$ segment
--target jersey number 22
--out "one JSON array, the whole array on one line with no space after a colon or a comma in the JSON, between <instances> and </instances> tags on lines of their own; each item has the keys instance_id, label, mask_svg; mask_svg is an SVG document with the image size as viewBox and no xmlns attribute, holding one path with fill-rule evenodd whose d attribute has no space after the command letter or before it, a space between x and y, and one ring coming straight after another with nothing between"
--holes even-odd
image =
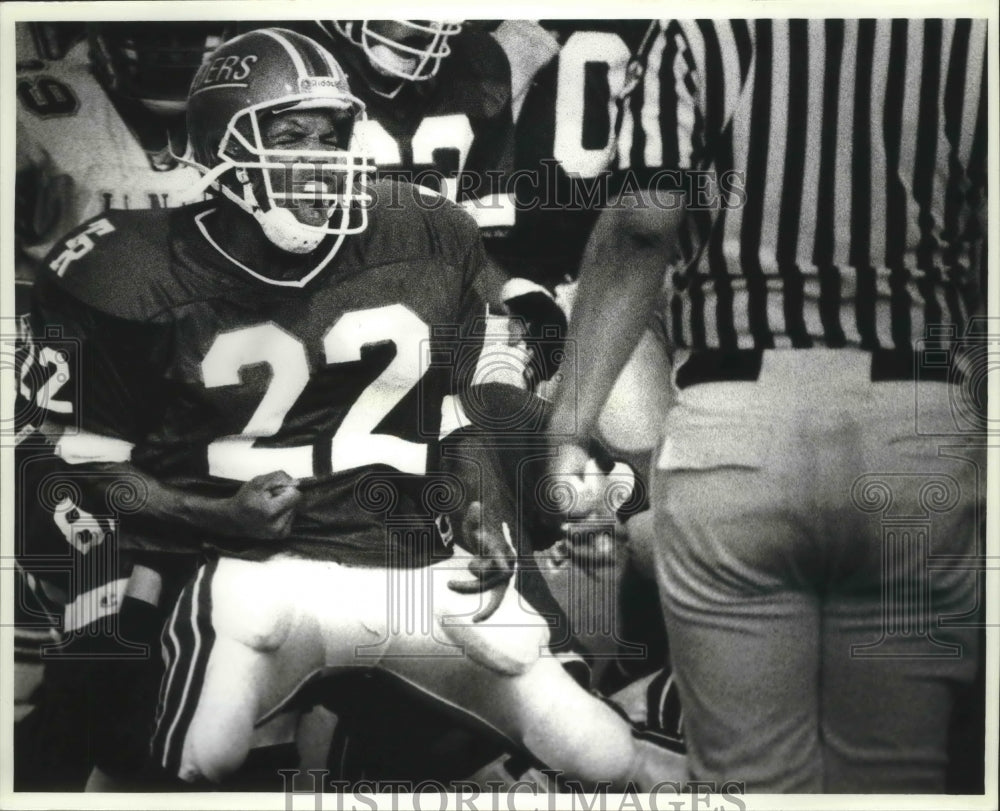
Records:
<instances>
[{"instance_id":1,"label":"jersey number 22","mask_svg":"<svg viewBox=\"0 0 1000 811\"><path fill-rule=\"evenodd\" d=\"M372 464L386 464L406 473L421 474L426 471L427 445L387 434L372 433L387 414L416 386L425 371L420 359L429 339L429 327L403 304L348 312L341 316L323 337L324 360L330 365L361 360L362 347L391 340L397 353L382 373L364 390L346 414L332 438L331 468L334 473ZM312 445L276 448L255 447L256 439L274 436L310 379L306 350L301 341L271 322L219 334L200 364L206 388L239 385L241 368L264 362L273 374L263 397L241 433L216 440L207 446L209 475L244 481L280 469L297 479L314 476Z\"/></svg>"}]
</instances>

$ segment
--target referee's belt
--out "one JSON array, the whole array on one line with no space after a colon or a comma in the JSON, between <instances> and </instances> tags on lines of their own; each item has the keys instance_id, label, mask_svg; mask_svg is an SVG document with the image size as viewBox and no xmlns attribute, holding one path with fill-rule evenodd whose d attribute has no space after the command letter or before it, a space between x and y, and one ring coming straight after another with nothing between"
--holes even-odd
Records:
<instances>
[{"instance_id":1,"label":"referee's belt","mask_svg":"<svg viewBox=\"0 0 1000 811\"><path fill-rule=\"evenodd\" d=\"M696 350L678 367L675 380L679 389L701 384L725 382L754 382L760 378L766 354L787 356L791 361L800 353L812 354L818 352L836 354L848 352L857 358L872 382L905 381L960 382L962 376L953 364L906 350L891 350L881 349L870 351L854 349L845 350L833 349L814 350L806 349L782 349L778 350Z\"/></svg>"}]
</instances>

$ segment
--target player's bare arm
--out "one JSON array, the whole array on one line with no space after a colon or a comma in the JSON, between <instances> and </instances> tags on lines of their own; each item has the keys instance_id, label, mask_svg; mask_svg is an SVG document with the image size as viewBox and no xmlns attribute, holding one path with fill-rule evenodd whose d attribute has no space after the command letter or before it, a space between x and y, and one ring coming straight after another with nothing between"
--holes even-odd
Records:
<instances>
[{"instance_id":1,"label":"player's bare arm","mask_svg":"<svg viewBox=\"0 0 1000 811\"><path fill-rule=\"evenodd\" d=\"M257 476L243 483L232 496L219 498L205 495L168 484L128 462L97 461L74 466L79 473L89 471L121 476L141 484L145 497L137 507L136 517L162 523L172 527L215 535L252 540L278 539L287 537L301 496L297 481L281 470ZM55 446L64 429L48 419L40 427L41 432ZM179 535L178 538L193 537L196 541L198 536ZM88 478L84 475L80 480L86 484Z\"/></svg>"},{"instance_id":2,"label":"player's bare arm","mask_svg":"<svg viewBox=\"0 0 1000 811\"><path fill-rule=\"evenodd\" d=\"M242 484L234 495L224 498L214 498L168 485L128 464L105 465L104 472L119 472L140 478L148 494L141 511L143 516L176 527L238 539L257 540L281 539L288 536L295 516L295 509L302 497L297 481L281 470L258 476Z\"/></svg>"},{"instance_id":3,"label":"player's bare arm","mask_svg":"<svg viewBox=\"0 0 1000 811\"><path fill-rule=\"evenodd\" d=\"M567 339L579 347L602 346L603 352L579 352L577 366L567 365L565 377L555 401L549 432L562 446L553 467L557 474L580 475L589 456L583 448L594 429L607 395L640 338L654 306L666 265L665 257L684 214L683 207L645 190L624 204L609 207L601 212L587 245L580 271L580 281ZM576 392L574 399L567 396L567 392Z\"/></svg>"}]
</instances>

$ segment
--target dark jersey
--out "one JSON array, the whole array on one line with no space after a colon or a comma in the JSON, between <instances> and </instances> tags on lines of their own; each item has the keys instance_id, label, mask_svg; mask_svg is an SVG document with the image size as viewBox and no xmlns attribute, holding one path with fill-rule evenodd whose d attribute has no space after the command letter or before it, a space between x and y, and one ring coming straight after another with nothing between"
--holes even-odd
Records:
<instances>
[{"instance_id":1,"label":"dark jersey","mask_svg":"<svg viewBox=\"0 0 1000 811\"><path fill-rule=\"evenodd\" d=\"M421 482L435 467L443 403L457 388L456 365L470 372L477 339L470 338L482 308L472 286L483 255L474 222L458 208L436 196L428 198L414 187L382 181L371 190L378 199L365 232L346 241L328 267L303 288L276 287L251 276L212 246L204 229L215 213L214 203L150 212L112 212L79 228L52 251L35 291L32 318L40 354L48 351L50 376L43 383L48 416L71 426L61 442L68 458L124 458L165 482L208 495L227 496L252 477L279 469L300 480L303 497L287 547L309 555L349 561L384 563L385 514L428 513L419 503ZM364 476L378 470L392 478L395 507L379 500L385 492Z\"/></svg>"},{"instance_id":2,"label":"dark jersey","mask_svg":"<svg viewBox=\"0 0 1000 811\"><path fill-rule=\"evenodd\" d=\"M600 206L606 199L611 168L615 165L617 151L616 130L621 114L621 100L634 80L631 69L654 27L650 20L544 20L540 23L562 43L558 56L538 71L526 96L516 124L513 192L517 203L516 224L503 243L491 246L513 273L552 287L569 275L575 277L585 242Z\"/></svg>"}]
</instances>

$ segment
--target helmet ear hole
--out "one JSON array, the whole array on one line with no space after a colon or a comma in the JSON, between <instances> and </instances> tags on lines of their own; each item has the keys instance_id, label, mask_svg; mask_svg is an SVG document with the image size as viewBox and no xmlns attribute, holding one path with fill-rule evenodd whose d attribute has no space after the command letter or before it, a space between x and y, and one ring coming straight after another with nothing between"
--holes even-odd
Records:
<instances>
[{"instance_id":1,"label":"helmet ear hole","mask_svg":"<svg viewBox=\"0 0 1000 811\"><path fill-rule=\"evenodd\" d=\"M237 179L241 184L245 184L249 183L249 176L248 171L244 168L238 168L235 173Z\"/></svg>"}]
</instances>

